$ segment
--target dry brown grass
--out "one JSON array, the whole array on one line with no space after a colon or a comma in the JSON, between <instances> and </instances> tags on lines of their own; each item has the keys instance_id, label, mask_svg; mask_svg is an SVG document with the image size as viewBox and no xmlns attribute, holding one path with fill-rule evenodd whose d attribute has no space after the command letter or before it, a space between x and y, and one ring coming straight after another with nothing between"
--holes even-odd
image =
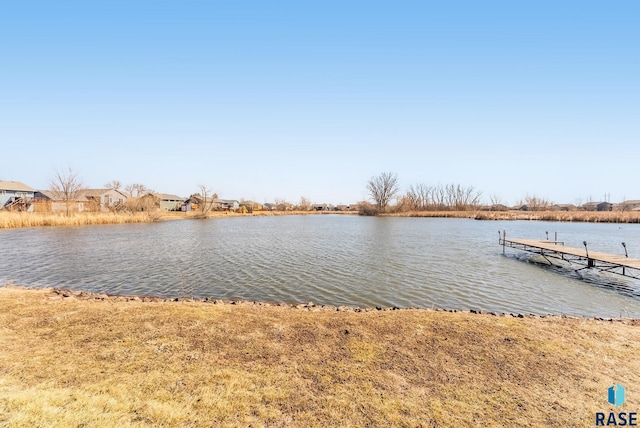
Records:
<instances>
[{"instance_id":1,"label":"dry brown grass","mask_svg":"<svg viewBox=\"0 0 640 428\"><path fill-rule=\"evenodd\" d=\"M157 212L149 213L145 212L131 213L73 213L68 216L62 213L40 213L0 211L0 229L7 228L39 227L44 226L76 226L100 224L113 224L138 223L185 219L196 219L202 216L198 211L188 212ZM355 212L329 212L307 211L256 211L246 214L227 211L213 211L206 214L206 218L215 218L259 216L304 215L327 214L358 214Z\"/></svg>"},{"instance_id":2,"label":"dry brown grass","mask_svg":"<svg viewBox=\"0 0 640 428\"><path fill-rule=\"evenodd\" d=\"M68 216L61 213L40 213L18 212L6 212L0 212L0 229L5 228L18 228L29 227L52 226L75 226L103 224L143 223L157 220L157 218L146 213L76 213Z\"/></svg>"},{"instance_id":3,"label":"dry brown grass","mask_svg":"<svg viewBox=\"0 0 640 428\"><path fill-rule=\"evenodd\" d=\"M573 222L597 222L620 223L640 223L640 212L621 212L617 211L603 212L579 211L532 211L528 212L524 211L412 211L403 213L384 214L383 216L404 217L426 217L449 218L471 218L481 220L519 220Z\"/></svg>"},{"instance_id":4,"label":"dry brown grass","mask_svg":"<svg viewBox=\"0 0 640 428\"><path fill-rule=\"evenodd\" d=\"M126 302L64 298L50 291L3 287L0 295L0 427L60 426L306 426L593 426L596 412L612 410L606 401L606 389L615 381L628 387L626 412L640 409L640 325L635 321L603 321L583 319L497 316L417 310L355 312L242 303L233 305L196 302Z\"/></svg>"},{"instance_id":5,"label":"dry brown grass","mask_svg":"<svg viewBox=\"0 0 640 428\"><path fill-rule=\"evenodd\" d=\"M79 226L83 225L137 223L184 219L195 219L202 216L197 212L113 213L76 213L69 216L59 213L35 213L7 212L0 212L0 228L13 228L51 226ZM390 217L461 218L469 218L481 220L521 220L593 222L626 223L640 223L640 212L584 212L580 211L564 212L551 211L547 212L497 211L493 212L479 211L413 211L409 212L381 214L381 216ZM246 214L227 211L212 211L207 214L206 218L217 218L259 216L316 215L338 214L343 215L358 215L356 211L256 211Z\"/></svg>"}]
</instances>

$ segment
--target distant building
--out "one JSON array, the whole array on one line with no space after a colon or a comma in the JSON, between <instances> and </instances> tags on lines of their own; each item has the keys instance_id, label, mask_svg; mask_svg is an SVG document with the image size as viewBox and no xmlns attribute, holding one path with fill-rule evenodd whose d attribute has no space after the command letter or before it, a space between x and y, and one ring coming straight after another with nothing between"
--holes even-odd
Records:
<instances>
[{"instance_id":1,"label":"distant building","mask_svg":"<svg viewBox=\"0 0 640 428\"><path fill-rule=\"evenodd\" d=\"M613 205L612 203L608 202L601 202L596 205L596 210L599 211L612 211Z\"/></svg>"},{"instance_id":2,"label":"distant building","mask_svg":"<svg viewBox=\"0 0 640 428\"><path fill-rule=\"evenodd\" d=\"M494 204L490 205L483 205L479 207L480 212L481 211L509 211L509 207L505 205L501 204Z\"/></svg>"},{"instance_id":3,"label":"distant building","mask_svg":"<svg viewBox=\"0 0 640 428\"><path fill-rule=\"evenodd\" d=\"M98 211L103 212L112 211L123 208L127 198L126 194L114 189L85 189L78 193L87 199L88 203L88 210L93 211Z\"/></svg>"},{"instance_id":4,"label":"distant building","mask_svg":"<svg viewBox=\"0 0 640 428\"><path fill-rule=\"evenodd\" d=\"M640 211L640 200L628 200L616 205L616 210L623 211Z\"/></svg>"},{"instance_id":5,"label":"distant building","mask_svg":"<svg viewBox=\"0 0 640 428\"><path fill-rule=\"evenodd\" d=\"M34 189L20 182L14 181L0 181L0 209L14 210L19 211L32 211L33 209L31 205L35 193Z\"/></svg>"},{"instance_id":6,"label":"distant building","mask_svg":"<svg viewBox=\"0 0 640 428\"><path fill-rule=\"evenodd\" d=\"M580 207L580 208L585 211L597 211L597 207L599 203L600 202L588 202L584 204Z\"/></svg>"},{"instance_id":7,"label":"distant building","mask_svg":"<svg viewBox=\"0 0 640 428\"><path fill-rule=\"evenodd\" d=\"M248 212L259 211L264 209L263 205L259 203L252 201L243 201L241 202L240 203L240 207L245 207L247 211Z\"/></svg>"},{"instance_id":8,"label":"distant building","mask_svg":"<svg viewBox=\"0 0 640 428\"><path fill-rule=\"evenodd\" d=\"M234 211L238 210L240 208L240 204L237 200L215 199L213 202L213 207L214 209Z\"/></svg>"},{"instance_id":9,"label":"distant building","mask_svg":"<svg viewBox=\"0 0 640 428\"><path fill-rule=\"evenodd\" d=\"M186 200L186 198L171 194L153 193L154 194L145 195L145 197L153 197L155 205L162 211L180 211L183 204Z\"/></svg>"},{"instance_id":10,"label":"distant building","mask_svg":"<svg viewBox=\"0 0 640 428\"><path fill-rule=\"evenodd\" d=\"M89 200L78 191L77 196L69 200L65 200L62 196L55 192L47 190L39 190L35 192L33 205L36 212L68 212L72 213L88 211L90 210Z\"/></svg>"},{"instance_id":11,"label":"distant building","mask_svg":"<svg viewBox=\"0 0 640 428\"><path fill-rule=\"evenodd\" d=\"M64 197L57 192L46 190L36 191L34 199L35 210L39 212L66 212L67 208L71 212L105 212L118 210L123 208L128 197L123 193L114 189L84 189L77 192L75 197L67 202Z\"/></svg>"},{"instance_id":12,"label":"distant building","mask_svg":"<svg viewBox=\"0 0 640 428\"><path fill-rule=\"evenodd\" d=\"M556 204L551 207L552 212L553 211L573 211L578 210L576 206L572 204Z\"/></svg>"}]
</instances>

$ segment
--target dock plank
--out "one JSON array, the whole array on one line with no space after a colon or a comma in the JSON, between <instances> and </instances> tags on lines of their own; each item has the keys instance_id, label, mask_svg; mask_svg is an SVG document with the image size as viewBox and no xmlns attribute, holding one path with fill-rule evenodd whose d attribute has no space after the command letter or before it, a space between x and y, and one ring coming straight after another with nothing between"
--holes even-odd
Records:
<instances>
[{"instance_id":1,"label":"dock plank","mask_svg":"<svg viewBox=\"0 0 640 428\"><path fill-rule=\"evenodd\" d=\"M552 241L543 240L521 239L504 239L505 242L551 251L561 254L573 255L578 257L587 258L587 251L583 248L570 247L558 244ZM640 259L629 258L622 255L617 255L593 251L588 251L588 258L594 260L602 262L640 270Z\"/></svg>"}]
</instances>

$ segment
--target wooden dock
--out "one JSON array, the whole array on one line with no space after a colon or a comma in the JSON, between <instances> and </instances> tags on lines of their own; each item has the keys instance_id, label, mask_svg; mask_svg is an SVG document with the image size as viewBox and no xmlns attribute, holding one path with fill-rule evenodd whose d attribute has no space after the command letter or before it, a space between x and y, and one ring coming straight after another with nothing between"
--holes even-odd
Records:
<instances>
[{"instance_id":1,"label":"wooden dock","mask_svg":"<svg viewBox=\"0 0 640 428\"><path fill-rule=\"evenodd\" d=\"M575 270L590 269L595 269L599 271L612 273L640 280L640 259L629 258L626 254L618 255L592 251L589 250L585 241L584 248L577 248L565 246L563 242L555 240L539 240L514 238L510 239L506 239L506 232L501 232L499 240L499 244L503 246L503 255L506 251L506 248L512 248L529 252L541 255L551 264L550 258L565 261L580 267Z\"/></svg>"}]
</instances>

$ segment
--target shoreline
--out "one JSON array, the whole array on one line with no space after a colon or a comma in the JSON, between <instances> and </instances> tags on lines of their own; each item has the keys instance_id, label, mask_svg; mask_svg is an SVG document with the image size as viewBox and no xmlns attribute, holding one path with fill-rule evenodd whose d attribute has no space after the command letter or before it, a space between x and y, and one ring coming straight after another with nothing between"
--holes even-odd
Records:
<instances>
[{"instance_id":1,"label":"shoreline","mask_svg":"<svg viewBox=\"0 0 640 428\"><path fill-rule=\"evenodd\" d=\"M40 213L0 212L0 229L7 229L37 227L63 227L108 224L150 223L177 220L199 220L204 218L198 213L194 212L185 213L177 212L129 213L81 213L68 216L60 213ZM512 211L479 211L416 211L380 214L379 217L432 218L459 218L492 221L535 221L634 224L640 224L640 212L624 212L558 211L536 211L532 212ZM360 215L354 211L256 211L252 213L238 213L227 211L209 212L204 219L223 218L305 215Z\"/></svg>"},{"instance_id":2,"label":"shoreline","mask_svg":"<svg viewBox=\"0 0 640 428\"><path fill-rule=\"evenodd\" d=\"M0 426L295 426L592 426L597 412L608 412L607 388L618 382L632 390L640 381L640 320L619 322L565 317L518 317L430 310L332 311L263 304L184 301L101 300L62 296L49 289L0 287L0 374ZM638 395L630 393L624 406L632 411L640 406Z\"/></svg>"},{"instance_id":3,"label":"shoreline","mask_svg":"<svg viewBox=\"0 0 640 428\"><path fill-rule=\"evenodd\" d=\"M46 298L53 299L60 299L114 302L170 303L192 303L214 305L275 307L312 312L347 312L358 313L396 311L416 311L462 313L495 317L569 319L589 320L628 323L640 325L640 318L583 316L560 314L542 314L487 311L476 309L455 309L408 307L383 307L379 306L373 307L368 307L341 305L317 305L312 302L298 303L275 302L239 299L233 300L212 298L208 297L199 298L189 297L165 297L149 295L117 295L105 293L98 293L82 290L75 290L53 287L29 287L11 284L4 284L1 288L8 288L26 291L35 290L41 290L48 293Z\"/></svg>"},{"instance_id":4,"label":"shoreline","mask_svg":"<svg viewBox=\"0 0 640 428\"><path fill-rule=\"evenodd\" d=\"M631 224L640 223L640 212L596 211L486 211L473 211L412 211L401 213L388 213L379 215L383 217L435 218L465 218L478 220L501 221L540 221L563 222L602 223Z\"/></svg>"}]
</instances>

